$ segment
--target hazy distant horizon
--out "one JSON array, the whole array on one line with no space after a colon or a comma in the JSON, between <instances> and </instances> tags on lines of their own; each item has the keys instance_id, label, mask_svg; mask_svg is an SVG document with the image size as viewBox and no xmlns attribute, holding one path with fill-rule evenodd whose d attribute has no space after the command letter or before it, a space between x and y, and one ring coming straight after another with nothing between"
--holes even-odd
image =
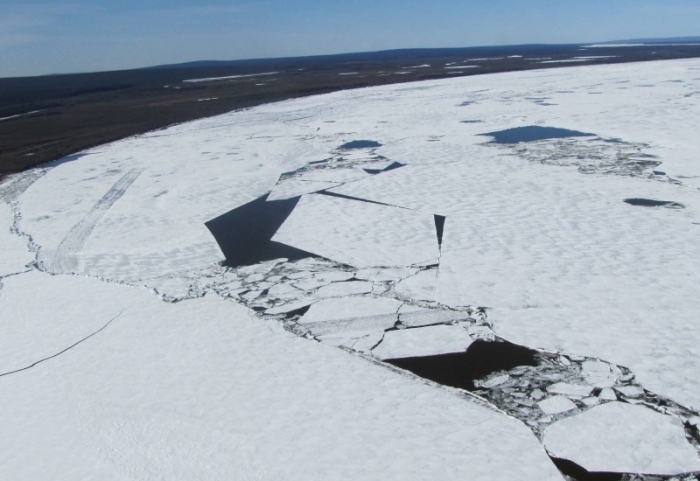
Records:
<instances>
[{"instance_id":1,"label":"hazy distant horizon","mask_svg":"<svg viewBox=\"0 0 700 481\"><path fill-rule=\"evenodd\" d=\"M105 1L98 5L47 0L39 4L16 0L0 0L0 77L11 77L130 69L203 60L234 60L294 57L417 48L458 48L534 44L582 44L625 39L690 37L700 35L700 4L691 0L606 1L590 0L569 4L553 4L547 0L518 1L512 0L494 0L486 4L458 4L449 1L387 0L383 2L360 0L351 3L331 4L317 0L301 0L292 5L281 0L245 3L211 0L204 5L188 0Z\"/></svg>"}]
</instances>

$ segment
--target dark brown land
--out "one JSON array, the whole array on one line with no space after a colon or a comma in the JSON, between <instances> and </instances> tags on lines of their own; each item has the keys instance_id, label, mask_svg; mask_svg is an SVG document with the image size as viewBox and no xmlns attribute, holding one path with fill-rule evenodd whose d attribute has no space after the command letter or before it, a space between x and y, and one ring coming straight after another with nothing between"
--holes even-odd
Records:
<instances>
[{"instance_id":1,"label":"dark brown land","mask_svg":"<svg viewBox=\"0 0 700 481\"><path fill-rule=\"evenodd\" d=\"M618 48L614 47L582 50L580 45L492 47L487 48L411 50L301 58L223 62L205 62L136 70L23 78L0 78L0 140L0 177L58 159L91 147L178 123L280 100L355 88L404 82L509 71L563 67L581 64L553 63L541 64L542 59L560 60L583 56L611 56L586 62L586 65L700 57L700 46L688 44ZM184 80L278 72L272 75L260 75L193 83ZM444 68L450 63L479 65L470 69Z\"/></svg>"}]
</instances>

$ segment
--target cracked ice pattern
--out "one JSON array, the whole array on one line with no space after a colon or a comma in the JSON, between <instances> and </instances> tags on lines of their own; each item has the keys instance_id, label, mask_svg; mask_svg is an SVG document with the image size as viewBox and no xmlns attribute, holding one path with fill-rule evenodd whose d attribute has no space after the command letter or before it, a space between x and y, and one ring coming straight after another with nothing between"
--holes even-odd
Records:
<instances>
[{"instance_id":1,"label":"cracked ice pattern","mask_svg":"<svg viewBox=\"0 0 700 481\"><path fill-rule=\"evenodd\" d=\"M700 362L695 354L700 337L695 321L700 311L700 250L696 241L700 212L700 149L694 129L700 98L687 94L700 86L691 74L698 60L655 63L525 72L425 82L418 89L390 86L337 93L274 104L189 123L118 142L5 180L0 187L6 225L1 256L0 309L8 310L2 320L19 319L23 330L6 321L3 354L7 370L20 369L45 358L42 369L61 364L100 342L97 333L115 314L118 302L73 305L74 293L55 298L58 321L46 325L42 316L14 317L35 298L34 286L56 293L80 278L52 274L81 273L108 290L144 286L170 305L167 312L190 312L190 305L213 306L210 297L219 296L240 312L240 304L265 327L334 345L377 366L384 359L454 354L484 342L515 342L536 352L537 365L492 372L475 382L475 394L445 390L471 406L494 406L495 425L514 416L541 439L561 426L584 425L589 437L603 434L607 425L593 415L611 405L638 408L684 427L685 440L675 435L675 465L664 466L664 474L695 466L699 438ZM222 267L223 256L204 223L271 192L270 198L303 197L275 238L318 256L294 261L279 259L234 269ZM480 134L529 125L566 127L597 136L500 145L486 143ZM532 455L519 478L542 479L553 473ZM660 199L685 208L640 208L623 201L631 199ZM582 445L574 438L552 449L576 461ZM646 464L635 459L624 467L626 479L642 479ZM435 216L446 217L441 247L437 243ZM644 415L624 419L644 424L640 432L654 424ZM481 466L487 455L460 461L465 466ZM376 140L349 150L340 147L361 139ZM593 470L606 465L594 458L586 466ZM477 474L492 478L497 467ZM53 356L74 345L69 355Z\"/></svg>"}]
</instances>

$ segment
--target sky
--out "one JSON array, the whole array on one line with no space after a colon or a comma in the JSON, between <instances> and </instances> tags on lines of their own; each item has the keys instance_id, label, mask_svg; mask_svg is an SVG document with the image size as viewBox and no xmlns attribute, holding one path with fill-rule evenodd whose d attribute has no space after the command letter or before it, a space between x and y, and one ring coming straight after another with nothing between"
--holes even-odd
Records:
<instances>
[{"instance_id":1,"label":"sky","mask_svg":"<svg viewBox=\"0 0 700 481\"><path fill-rule=\"evenodd\" d=\"M700 36L700 0L487 0L269 0L265 1L181 0L136 0L64 1L0 0L0 77L24 76L60 73L114 70L199 60L229 60L249 58L281 57L412 48L464 47L532 43L581 43L634 38Z\"/></svg>"}]
</instances>

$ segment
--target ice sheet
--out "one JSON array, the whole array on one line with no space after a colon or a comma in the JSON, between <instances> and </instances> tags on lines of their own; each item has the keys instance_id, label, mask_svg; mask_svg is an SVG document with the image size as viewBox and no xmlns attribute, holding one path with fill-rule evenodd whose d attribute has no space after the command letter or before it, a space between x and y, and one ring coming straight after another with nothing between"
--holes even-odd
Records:
<instances>
[{"instance_id":1,"label":"ice sheet","mask_svg":"<svg viewBox=\"0 0 700 481\"><path fill-rule=\"evenodd\" d=\"M433 216L404 209L323 195L312 194L303 196L295 209L275 235L272 240L343 263L357 267L388 266L406 266L439 256Z\"/></svg>"},{"instance_id":2,"label":"ice sheet","mask_svg":"<svg viewBox=\"0 0 700 481\"><path fill-rule=\"evenodd\" d=\"M637 379L617 384L620 373L591 365L577 381L605 388L596 399L539 401L560 416L571 416L595 402L617 398L649 402L648 391L689 406L700 407L700 362L697 356L700 271L700 148L695 127L700 111L700 59L583 67L458 78L346 91L271 104L168 128L96 148L13 178L0 186L0 197L15 207L21 236L4 238L1 260L24 265L29 241L37 251L39 269L95 277L103 282L147 286L177 306L206 306L216 294L242 303L265 321L265 312L287 314L282 303L309 303L315 290L335 280L314 278L313 271L341 272L380 267L439 266L400 281L365 272L375 297L340 297L323 309L312 306L298 324L323 341L333 338L347 348L368 352L382 330L393 327L401 304L480 314L479 320L465 321L474 337L494 338L489 326L506 340L589 360L601 359L631 369ZM331 190L354 199L306 194L278 235L300 248L338 262L307 258L286 271L276 263L230 271L217 264L224 258L204 223L268 193L288 173L313 182L348 182ZM8 331L22 349L5 351L18 365L83 337L111 314L111 302L85 309L96 316L65 327L54 318L55 340ZM527 126L553 127L592 133L599 137L547 140L507 145L493 144L480 134ZM0 301L24 305L44 292L22 284L23 275L3 279ZM242 448L251 460L251 478L278 468L271 460L292 457L260 455L257 448ZM137 335L118 348L149 366L151 345ZM370 177L358 170L372 162L402 162L403 167ZM629 205L625 198L675 202L674 209ZM360 139L372 139L374 147L349 151L338 147ZM434 215L446 216L442 247L438 249ZM134 369L122 382L152 381L146 371ZM61 418L66 407L49 408L38 423ZM97 335L55 359L66 360L98 339ZM47 443L39 457L53 463L52 449L74 449ZM304 282L310 291L299 294L287 286L293 282ZM256 351L277 359L287 347ZM159 311L150 311L150 323L164 322ZM74 390L85 378L65 378ZM141 450L161 460L163 450ZM178 358L162 357L186 372ZM27 326L37 326L44 318L28 318ZM344 386L333 385L336 394L343 400ZM270 368L260 382L281 372ZM39 397L24 386L27 400ZM36 414L21 410L17 420ZM529 477L510 473L505 479ZM483 467L481 461L463 469ZM441 477L439 467L429 477Z\"/></svg>"},{"instance_id":3,"label":"ice sheet","mask_svg":"<svg viewBox=\"0 0 700 481\"><path fill-rule=\"evenodd\" d=\"M0 477L4 479L203 479L260 479L321 480L339 476L345 479L413 479L438 477L442 479L561 479L532 434L521 424L449 392L436 389L330 347L271 330L248 316L246 309L212 296L175 304L164 303L146 291L84 278L35 274L50 279L51 291L42 291L53 304L51 319L63 325L88 322L96 306L123 309L122 315L105 330L67 352L26 371L0 378L0 420L4 434L0 440ZM14 305L14 317L41 317L48 307L36 301ZM42 338L43 326L36 326L35 337ZM24 287L10 286L10 294Z\"/></svg>"}]
</instances>

